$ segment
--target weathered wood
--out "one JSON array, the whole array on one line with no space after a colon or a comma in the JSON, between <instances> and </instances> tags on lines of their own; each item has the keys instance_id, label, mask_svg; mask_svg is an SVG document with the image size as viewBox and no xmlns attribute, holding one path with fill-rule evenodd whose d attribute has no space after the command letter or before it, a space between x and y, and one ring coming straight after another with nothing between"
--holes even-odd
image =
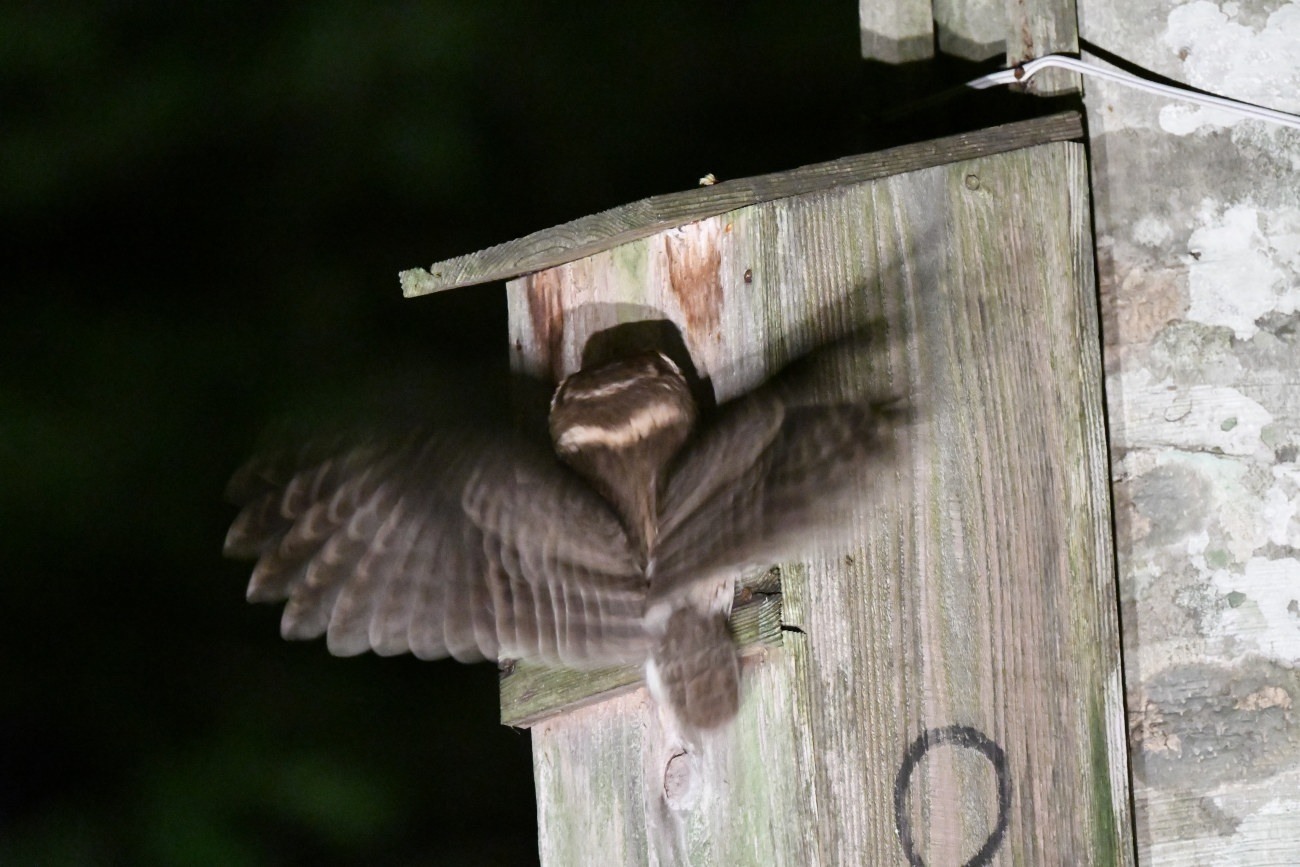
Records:
<instances>
[{"instance_id":1,"label":"weathered wood","mask_svg":"<svg viewBox=\"0 0 1300 867\"><path fill-rule=\"evenodd\" d=\"M875 0L859 0L859 18L862 55L864 59L894 64L929 59L934 55L934 32L930 0L894 0L890 2Z\"/></svg>"},{"instance_id":2,"label":"weathered wood","mask_svg":"<svg viewBox=\"0 0 1300 867\"><path fill-rule=\"evenodd\" d=\"M934 21L939 49L944 54L979 62L1006 53L1007 25L1007 8L1005 0L934 0L933 7Z\"/></svg>"},{"instance_id":3,"label":"weathered wood","mask_svg":"<svg viewBox=\"0 0 1300 867\"><path fill-rule=\"evenodd\" d=\"M1053 53L1077 54L1079 49L1078 24L1075 0L1006 0L1007 46L1007 63L1009 67ZM1027 92L1045 96L1081 92L1080 75L1061 69L1047 69L1037 74L1023 86Z\"/></svg>"},{"instance_id":4,"label":"weathered wood","mask_svg":"<svg viewBox=\"0 0 1300 867\"><path fill-rule=\"evenodd\" d=\"M1079 114L1070 112L1009 124L947 138L816 164L785 172L730 181L686 191L652 197L462 256L400 273L403 294L409 297L473 284L509 278L562 264L671 228L756 203L823 190L845 184L933 166L949 161L1005 152L1035 144L1078 139L1083 133Z\"/></svg>"},{"instance_id":5,"label":"weathered wood","mask_svg":"<svg viewBox=\"0 0 1300 867\"><path fill-rule=\"evenodd\" d=\"M971 60L983 60L1004 52L1009 67L1052 53L1078 54L1079 46L1075 0L932 0L906 0L902 2L859 1L859 17L863 58L894 64L928 59L934 56L935 34L941 52ZM1059 69L1044 70L1024 85L1025 90L1042 96L1080 92L1079 75Z\"/></svg>"},{"instance_id":6,"label":"weathered wood","mask_svg":"<svg viewBox=\"0 0 1300 867\"><path fill-rule=\"evenodd\" d=\"M881 318L907 335L868 376L915 395L921 420L904 443L897 496L863 514L861 550L835 561L788 565L783 569L782 618L798 627L746 669L742 710L734 725L689 748L669 737L643 688L544 720L532 728L542 860L546 864L904 864L911 854L929 864L962 864L990 840L998 864L1133 864L1086 180L1082 145L1055 143L754 205L636 241L509 283L510 333L517 367L554 377L576 368L586 338L618 322L663 316L678 325L696 366L722 400L752 386L787 358L856 323Z\"/></svg>"},{"instance_id":7,"label":"weathered wood","mask_svg":"<svg viewBox=\"0 0 1300 867\"><path fill-rule=\"evenodd\" d=\"M1300 137L1290 132L1089 79L1086 98L1092 147L1119 563L1138 846L1142 862L1172 867L1292 864L1300 850L1300 614L1300 262L1300 181L1296 174ZM1300 53L1277 46L1300 45L1300 21L1284 12L1295 7L1251 0L1232 5L1084 0L1084 39L1176 82L1282 110L1300 112Z\"/></svg>"}]
</instances>

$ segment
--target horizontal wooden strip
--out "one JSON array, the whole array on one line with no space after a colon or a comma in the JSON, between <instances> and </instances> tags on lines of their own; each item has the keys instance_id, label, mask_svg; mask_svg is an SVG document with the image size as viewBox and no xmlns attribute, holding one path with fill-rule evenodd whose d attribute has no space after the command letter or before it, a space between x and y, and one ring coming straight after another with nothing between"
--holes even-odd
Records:
<instances>
[{"instance_id":1,"label":"horizontal wooden strip","mask_svg":"<svg viewBox=\"0 0 1300 867\"><path fill-rule=\"evenodd\" d=\"M1080 139L1083 133L1080 113L1063 113L802 167L789 171L723 182L685 191L654 196L550 228L470 254L402 272L400 278L404 296L411 297L454 288L510 278L562 264L667 229L754 204L969 159L1016 150L1039 144Z\"/></svg>"},{"instance_id":2,"label":"horizontal wooden strip","mask_svg":"<svg viewBox=\"0 0 1300 867\"><path fill-rule=\"evenodd\" d=\"M643 669L638 666L625 666L589 671L553 668L520 662L501 675L502 724L518 727L529 727L550 716L594 703L639 687L643 681ZM782 610L780 593L753 596L751 601L736 607L731 617L731 628L744 656L754 649L779 646L782 642L781 619Z\"/></svg>"}]
</instances>

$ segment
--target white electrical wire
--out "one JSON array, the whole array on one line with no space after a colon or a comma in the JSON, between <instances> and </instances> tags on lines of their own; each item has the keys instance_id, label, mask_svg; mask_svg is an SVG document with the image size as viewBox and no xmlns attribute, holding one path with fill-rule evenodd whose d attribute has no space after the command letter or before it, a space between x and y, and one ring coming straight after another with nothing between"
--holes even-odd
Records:
<instances>
[{"instance_id":1,"label":"white electrical wire","mask_svg":"<svg viewBox=\"0 0 1300 867\"><path fill-rule=\"evenodd\" d=\"M1202 94L1180 88L1149 81L1119 70L1101 66L1064 55L1054 54L1031 60L1012 69L999 71L968 82L967 86L976 89L985 89L992 86L1025 82L1043 68L1057 67L1179 100L1222 109L1248 118L1267 121L1300 130L1300 116L1218 96Z\"/></svg>"}]
</instances>

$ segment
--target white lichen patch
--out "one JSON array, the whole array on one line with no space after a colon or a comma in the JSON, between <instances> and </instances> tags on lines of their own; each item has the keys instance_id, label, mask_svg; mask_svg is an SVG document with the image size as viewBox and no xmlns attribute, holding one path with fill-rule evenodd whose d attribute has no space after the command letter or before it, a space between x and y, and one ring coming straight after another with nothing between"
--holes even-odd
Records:
<instances>
[{"instance_id":1,"label":"white lichen patch","mask_svg":"<svg viewBox=\"0 0 1300 867\"><path fill-rule=\"evenodd\" d=\"M1207 0L1196 0L1175 7L1169 12L1160 42L1183 62L1181 78L1191 85L1214 93L1286 111L1300 111L1300 2L1284 3L1268 15L1261 26L1239 20L1240 8L1229 4L1221 6Z\"/></svg>"},{"instance_id":2,"label":"white lichen patch","mask_svg":"<svg viewBox=\"0 0 1300 867\"><path fill-rule=\"evenodd\" d=\"M1148 369L1138 368L1122 372L1115 380L1123 411L1112 418L1116 441L1128 448L1157 448L1170 447L1190 451L1208 451L1230 455L1247 456L1257 454L1264 446L1261 440L1261 429L1273 420L1273 415L1257 402L1231 387L1203 385L1178 386L1167 380L1157 381Z\"/></svg>"},{"instance_id":3,"label":"white lichen patch","mask_svg":"<svg viewBox=\"0 0 1300 867\"><path fill-rule=\"evenodd\" d=\"M1300 620L1294 612L1300 593L1300 560L1293 558L1271 559L1257 557L1249 560L1241 570L1229 569L1216 570L1212 577L1215 586L1230 603L1223 609L1218 625L1208 631L1224 637L1231 636L1235 644L1245 650L1283 661L1291 662L1300 661Z\"/></svg>"},{"instance_id":4,"label":"white lichen patch","mask_svg":"<svg viewBox=\"0 0 1300 867\"><path fill-rule=\"evenodd\" d=\"M1178 102L1172 102L1161 107L1158 116L1158 122L1161 130L1172 135L1183 136L1190 135L1205 127L1212 129L1231 127L1246 120L1241 114L1221 108Z\"/></svg>"},{"instance_id":5,"label":"white lichen patch","mask_svg":"<svg viewBox=\"0 0 1300 867\"><path fill-rule=\"evenodd\" d=\"M1214 861L1200 861L1233 867L1238 865L1283 864L1286 860L1264 860L1270 857L1268 853L1277 853L1277 859L1289 858L1300 849L1300 799L1293 796L1275 797L1260 807L1246 803L1241 821L1234 835L1216 838L1211 855ZM1222 796L1226 804L1236 807L1235 801L1244 798L1233 793ZM1276 785L1271 789L1275 795L1286 790L1282 785Z\"/></svg>"},{"instance_id":6,"label":"white lichen patch","mask_svg":"<svg viewBox=\"0 0 1300 867\"><path fill-rule=\"evenodd\" d=\"M1122 557L1125 595L1141 604L1140 614L1128 623L1128 636L1133 645L1128 661L1130 673L1158 671L1171 663L1289 653L1300 643L1300 573L1288 588L1286 575L1300 546L1300 488L1293 465L1266 467L1253 459L1201 452L1154 449L1128 452L1117 464L1115 500L1119 534L1131 544ZM1276 656L1281 663L1294 664L1300 656Z\"/></svg>"},{"instance_id":7,"label":"white lichen patch","mask_svg":"<svg viewBox=\"0 0 1300 867\"><path fill-rule=\"evenodd\" d=\"M1267 313L1293 313L1300 308L1300 292L1294 288L1300 284L1300 209L1279 207L1265 213L1245 201L1223 207L1209 199L1203 202L1188 242L1188 287L1190 304L1186 316L1191 321L1231 328L1239 339L1248 339L1258 331L1257 321Z\"/></svg>"},{"instance_id":8,"label":"white lichen patch","mask_svg":"<svg viewBox=\"0 0 1300 867\"><path fill-rule=\"evenodd\" d=\"M1265 492L1259 516L1270 542L1279 546L1300 548L1300 470L1293 464L1273 467L1274 484Z\"/></svg>"}]
</instances>

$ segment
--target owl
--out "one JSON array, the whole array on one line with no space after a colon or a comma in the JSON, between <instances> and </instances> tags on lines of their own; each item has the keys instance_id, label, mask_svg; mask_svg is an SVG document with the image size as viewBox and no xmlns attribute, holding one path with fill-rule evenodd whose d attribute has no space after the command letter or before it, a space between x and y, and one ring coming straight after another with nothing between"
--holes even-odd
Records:
<instances>
[{"instance_id":1,"label":"owl","mask_svg":"<svg viewBox=\"0 0 1300 867\"><path fill-rule=\"evenodd\" d=\"M684 731L716 729L736 716L740 699L740 664L728 623L736 576L808 554L854 534L855 507L887 474L898 427L909 412L898 399L816 400L807 375L781 374L743 396L702 413L680 368L663 353L648 352L583 369L563 380L550 402L549 444L498 431L422 428L397 436L363 438L256 458L234 475L227 493L242 508L225 538L226 556L256 560L246 597L253 602L286 601L280 631L286 639L324 638L333 655L412 653L421 659L528 659L573 669L639 663L653 696Z\"/></svg>"}]
</instances>

